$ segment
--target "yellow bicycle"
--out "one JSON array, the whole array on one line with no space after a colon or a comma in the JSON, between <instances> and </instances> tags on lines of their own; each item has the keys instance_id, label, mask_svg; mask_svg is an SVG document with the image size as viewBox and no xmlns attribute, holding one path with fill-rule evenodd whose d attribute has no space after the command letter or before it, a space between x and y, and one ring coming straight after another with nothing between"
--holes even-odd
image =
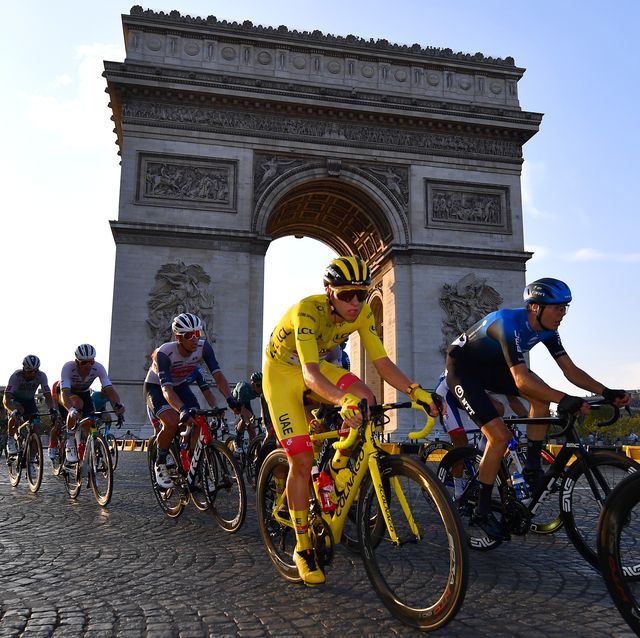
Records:
<instances>
[{"instance_id":1,"label":"yellow bicycle","mask_svg":"<svg viewBox=\"0 0 640 638\"><path fill-rule=\"evenodd\" d=\"M376 427L384 424L386 412L393 409L412 408L426 412L420 404L408 402L372 406L361 428L349 430L347 438L330 444L341 435L339 429L311 435L312 441L323 445L318 457L319 471L325 468L333 449L352 449L349 466L340 472L340 490L336 485L336 506L333 512L324 512L315 489L310 490L309 527L318 562L324 568L331 562L335 545L341 542L350 510L355 503L358 542L366 571L373 587L392 614L410 626L425 630L433 630L443 626L455 616L464 599L468 578L468 555L459 517L444 488L435 475L416 458L406 454L395 454L385 451L377 440ZM268 454L261 467L256 488L259 529L268 554L278 571L288 581L299 582L300 578L292 557L296 541L288 510L284 485L288 471L288 461L284 450L278 449Z\"/></svg>"}]
</instances>

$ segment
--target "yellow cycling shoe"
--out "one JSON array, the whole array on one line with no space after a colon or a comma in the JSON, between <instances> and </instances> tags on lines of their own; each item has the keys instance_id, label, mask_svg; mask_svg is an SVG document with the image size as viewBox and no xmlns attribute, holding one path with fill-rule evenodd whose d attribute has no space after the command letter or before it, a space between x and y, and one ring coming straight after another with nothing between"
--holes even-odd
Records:
<instances>
[{"instance_id":1,"label":"yellow cycling shoe","mask_svg":"<svg viewBox=\"0 0 640 638\"><path fill-rule=\"evenodd\" d=\"M293 555L294 562L303 581L308 586L316 586L325 583L325 576L321 569L317 566L313 550L307 549L300 551L294 550Z\"/></svg>"}]
</instances>

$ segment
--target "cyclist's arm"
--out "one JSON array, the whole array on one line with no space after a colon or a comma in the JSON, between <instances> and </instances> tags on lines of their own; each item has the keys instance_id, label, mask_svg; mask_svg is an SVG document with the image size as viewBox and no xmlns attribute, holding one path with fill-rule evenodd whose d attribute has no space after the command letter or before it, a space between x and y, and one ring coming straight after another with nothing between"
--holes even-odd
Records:
<instances>
[{"instance_id":1,"label":"cyclist's arm","mask_svg":"<svg viewBox=\"0 0 640 638\"><path fill-rule=\"evenodd\" d=\"M556 362L561 369L565 377L574 385L595 394L602 394L606 386L594 379L583 370L575 365L569 356L566 354L556 359ZM630 396L627 392L624 398L616 399L616 404L620 407L627 405L630 401Z\"/></svg>"},{"instance_id":2,"label":"cyclist's arm","mask_svg":"<svg viewBox=\"0 0 640 638\"><path fill-rule=\"evenodd\" d=\"M212 408L216 408L216 400L214 395L212 391L207 387L206 389L202 390L202 393L209 406Z\"/></svg>"},{"instance_id":3,"label":"cyclist's arm","mask_svg":"<svg viewBox=\"0 0 640 638\"><path fill-rule=\"evenodd\" d=\"M302 372L304 382L307 388L324 399L329 403L335 405L339 405L345 393L334 385L330 380L321 373L319 363L315 362L302 363Z\"/></svg>"},{"instance_id":4,"label":"cyclist's arm","mask_svg":"<svg viewBox=\"0 0 640 638\"><path fill-rule=\"evenodd\" d=\"M374 366L381 378L396 389L406 393L408 388L414 383L393 363L387 355L373 361ZM432 402L429 409L431 416L437 416L438 412L437 406Z\"/></svg>"},{"instance_id":5,"label":"cyclist's arm","mask_svg":"<svg viewBox=\"0 0 640 638\"><path fill-rule=\"evenodd\" d=\"M119 407L121 408L123 407L120 401L119 396L114 387L111 385L102 388L102 392L108 397L113 407L117 411Z\"/></svg>"},{"instance_id":6,"label":"cyclist's arm","mask_svg":"<svg viewBox=\"0 0 640 638\"><path fill-rule=\"evenodd\" d=\"M212 373L212 375L222 396L226 399L231 396L231 390L228 381L222 371L219 369Z\"/></svg>"},{"instance_id":7,"label":"cyclist's arm","mask_svg":"<svg viewBox=\"0 0 640 638\"><path fill-rule=\"evenodd\" d=\"M11 412L14 408L14 402L13 395L12 393L5 390L3 398L3 404L7 412Z\"/></svg>"},{"instance_id":8,"label":"cyclist's arm","mask_svg":"<svg viewBox=\"0 0 640 638\"><path fill-rule=\"evenodd\" d=\"M48 392L43 392L43 396L46 404L49 409L51 410L56 409L55 404L53 400L52 395L50 390L46 391Z\"/></svg>"},{"instance_id":9,"label":"cyclist's arm","mask_svg":"<svg viewBox=\"0 0 640 638\"><path fill-rule=\"evenodd\" d=\"M511 373L518 389L523 396L528 397L542 401L557 403L565 396L565 393L554 389L548 385L536 375L530 372L525 363L518 363L510 368Z\"/></svg>"}]
</instances>

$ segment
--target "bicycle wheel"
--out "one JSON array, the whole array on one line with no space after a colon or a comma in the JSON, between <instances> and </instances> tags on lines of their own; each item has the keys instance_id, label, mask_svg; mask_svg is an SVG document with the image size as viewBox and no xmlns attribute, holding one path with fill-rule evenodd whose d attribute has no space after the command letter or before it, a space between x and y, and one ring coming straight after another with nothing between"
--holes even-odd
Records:
<instances>
[{"instance_id":1,"label":"bicycle wheel","mask_svg":"<svg viewBox=\"0 0 640 638\"><path fill-rule=\"evenodd\" d=\"M245 476L246 474L247 482L254 490L257 477L256 467L262 446L265 439L264 433L262 433L253 438L249 443L246 455Z\"/></svg>"},{"instance_id":2,"label":"bicycle wheel","mask_svg":"<svg viewBox=\"0 0 640 638\"><path fill-rule=\"evenodd\" d=\"M598 549L599 565L610 596L624 619L635 633L640 636L640 473L635 472L617 485L608 497L600 518L598 532Z\"/></svg>"},{"instance_id":3,"label":"bicycle wheel","mask_svg":"<svg viewBox=\"0 0 640 638\"><path fill-rule=\"evenodd\" d=\"M154 439L149 444L147 457L148 461L148 467L152 488L157 501L164 513L171 518L176 518L181 515L188 501L188 494L181 487L180 477L177 470L170 472L174 481L174 487L168 489L164 489L158 486L155 475L155 464L157 453L157 446ZM173 467L177 469L179 461L179 456L173 444L169 449L168 454L173 458Z\"/></svg>"},{"instance_id":4,"label":"bicycle wheel","mask_svg":"<svg viewBox=\"0 0 640 638\"><path fill-rule=\"evenodd\" d=\"M205 448L205 461L202 472L203 478L203 487L214 517L222 529L231 533L236 532L243 524L246 513L246 492L242 474L236 462L235 457L224 444L214 441Z\"/></svg>"},{"instance_id":5,"label":"bicycle wheel","mask_svg":"<svg viewBox=\"0 0 640 638\"><path fill-rule=\"evenodd\" d=\"M295 531L289 517L288 507L286 496L282 493L288 472L288 461L284 450L276 449L268 455L262 464L257 480L256 491L257 510L259 531L268 556L281 576L291 582L301 582L298 570L293 561L293 552L296 546Z\"/></svg>"},{"instance_id":6,"label":"bicycle wheel","mask_svg":"<svg viewBox=\"0 0 640 638\"><path fill-rule=\"evenodd\" d=\"M52 460L52 472L54 476L59 476L64 465L66 458L66 448L61 436L59 436L57 440L57 446L56 444L57 454L56 458Z\"/></svg>"},{"instance_id":7,"label":"bicycle wheel","mask_svg":"<svg viewBox=\"0 0 640 638\"><path fill-rule=\"evenodd\" d=\"M117 467L119 457L118 452L117 440L113 434L109 433L105 438L106 443L111 457L113 471L115 471Z\"/></svg>"},{"instance_id":8,"label":"bicycle wheel","mask_svg":"<svg viewBox=\"0 0 640 638\"><path fill-rule=\"evenodd\" d=\"M554 481L544 499L539 502L535 515L531 522L530 531L534 533L543 535L554 533L563 527L563 523L560 513L560 500L559 495L562 476ZM544 448L541 452L541 464L542 470L546 473L551 464L555 461L555 457ZM523 465L526 463L526 456L527 448L526 443L518 444L517 453Z\"/></svg>"},{"instance_id":9,"label":"bicycle wheel","mask_svg":"<svg viewBox=\"0 0 640 638\"><path fill-rule=\"evenodd\" d=\"M69 463L65 460L65 465L60 472L64 475L65 487L69 495L72 499L76 499L80 492L82 487L81 478L81 462Z\"/></svg>"},{"instance_id":10,"label":"bicycle wheel","mask_svg":"<svg viewBox=\"0 0 640 638\"><path fill-rule=\"evenodd\" d=\"M454 446L449 442L437 440L439 441L426 442L421 448L419 452L419 455L422 461L436 474L439 464L446 454L448 452L454 449Z\"/></svg>"},{"instance_id":11,"label":"bicycle wheel","mask_svg":"<svg viewBox=\"0 0 640 638\"><path fill-rule=\"evenodd\" d=\"M91 446L92 455L91 453L88 460L88 470L90 483L96 500L100 506L105 507L111 500L113 489L113 474L112 459L107 444L101 436L95 436Z\"/></svg>"},{"instance_id":12,"label":"bicycle wheel","mask_svg":"<svg viewBox=\"0 0 640 638\"><path fill-rule=\"evenodd\" d=\"M562 505L561 514L567 535L578 551L594 568L598 569L597 546L597 533L598 521L604 500L617 484L628 475L637 471L640 466L630 458L614 452L602 451L595 451L587 454L585 459L597 484L598 496L594 495L581 462L575 462L567 470L560 487L560 497Z\"/></svg>"},{"instance_id":13,"label":"bicycle wheel","mask_svg":"<svg viewBox=\"0 0 640 638\"><path fill-rule=\"evenodd\" d=\"M18 450L17 454L9 456L7 453L7 466L10 483L14 488L19 484L21 477L21 473L23 465L23 451L22 442L20 439L17 443Z\"/></svg>"},{"instance_id":14,"label":"bicycle wheel","mask_svg":"<svg viewBox=\"0 0 640 638\"><path fill-rule=\"evenodd\" d=\"M462 521L467 543L471 548L481 551L491 550L500 545L501 541L489 538L479 527L470 525L470 519L477 503L479 490L478 467L482 454L477 448L470 446L462 446L448 452L441 461L438 470L438 478L445 488L454 502ZM496 501L496 514L502 510L501 505Z\"/></svg>"},{"instance_id":15,"label":"bicycle wheel","mask_svg":"<svg viewBox=\"0 0 640 638\"><path fill-rule=\"evenodd\" d=\"M434 630L443 626L453 618L462 604L466 592L468 577L468 555L459 517L446 491L433 473L418 460L408 455L388 455L383 461L382 473L391 486L390 498L385 506L400 541L399 546L392 543L386 527L382 536L376 533L369 524L373 517L381 515L381 506L372 482L361 493L358 512L358 526L364 564L372 585L385 605L393 615L408 625L423 630ZM407 504L418 531L411 527L404 510Z\"/></svg>"},{"instance_id":16,"label":"bicycle wheel","mask_svg":"<svg viewBox=\"0 0 640 638\"><path fill-rule=\"evenodd\" d=\"M233 455L241 473L245 472L246 460L246 451L244 439L242 445L238 451L236 451L234 442L236 437L230 436L223 442L231 454Z\"/></svg>"},{"instance_id":17,"label":"bicycle wheel","mask_svg":"<svg viewBox=\"0 0 640 638\"><path fill-rule=\"evenodd\" d=\"M39 489L41 485L43 476L43 455L42 444L39 435L32 431L26 442L26 476L30 491L36 493Z\"/></svg>"}]
</instances>

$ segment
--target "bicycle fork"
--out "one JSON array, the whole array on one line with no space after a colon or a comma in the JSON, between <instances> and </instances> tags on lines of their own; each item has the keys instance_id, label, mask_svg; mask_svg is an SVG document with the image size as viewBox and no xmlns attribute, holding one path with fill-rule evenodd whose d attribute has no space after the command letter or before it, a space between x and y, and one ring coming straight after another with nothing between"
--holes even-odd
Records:
<instances>
[{"instance_id":1,"label":"bicycle fork","mask_svg":"<svg viewBox=\"0 0 640 638\"><path fill-rule=\"evenodd\" d=\"M389 502L384 489L378 454L372 454L369 460L369 468L376 493L391 542L398 547L401 545L401 541L397 534L392 520ZM410 528L416 540L420 540L421 536L403 490L396 476L391 476L390 481L393 491L397 497Z\"/></svg>"}]
</instances>

